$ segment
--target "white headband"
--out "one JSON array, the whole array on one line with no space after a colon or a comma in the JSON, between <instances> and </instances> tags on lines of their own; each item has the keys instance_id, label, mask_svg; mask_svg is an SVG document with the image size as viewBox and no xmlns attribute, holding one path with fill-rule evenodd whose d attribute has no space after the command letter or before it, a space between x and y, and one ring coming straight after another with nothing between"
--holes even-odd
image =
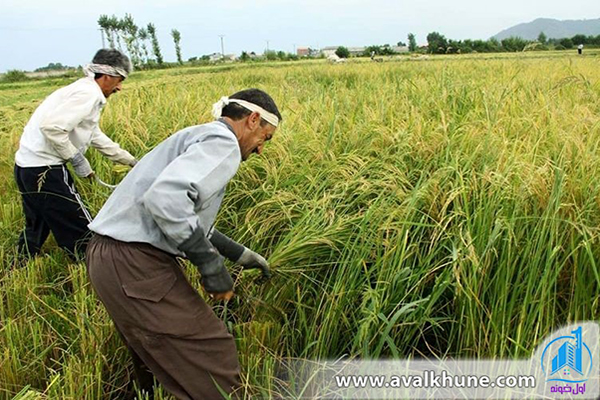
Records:
<instances>
[{"instance_id":1,"label":"white headband","mask_svg":"<svg viewBox=\"0 0 600 400\"><path fill-rule=\"evenodd\" d=\"M238 99L231 99L227 97L221 97L221 99L213 105L212 112L215 119L221 118L223 108L231 103L236 103L245 108L251 111L259 113L262 119L263 119L272 125L276 127L278 126L279 120L277 116L272 113L265 110L261 107L253 103L244 100Z\"/></svg>"},{"instance_id":2,"label":"white headband","mask_svg":"<svg viewBox=\"0 0 600 400\"><path fill-rule=\"evenodd\" d=\"M99 64L92 64L94 63L85 65L83 69L85 74L89 77L93 77L95 73L103 74L113 76L121 76L125 78L129 77L127 71L121 68L115 67L109 65Z\"/></svg>"}]
</instances>

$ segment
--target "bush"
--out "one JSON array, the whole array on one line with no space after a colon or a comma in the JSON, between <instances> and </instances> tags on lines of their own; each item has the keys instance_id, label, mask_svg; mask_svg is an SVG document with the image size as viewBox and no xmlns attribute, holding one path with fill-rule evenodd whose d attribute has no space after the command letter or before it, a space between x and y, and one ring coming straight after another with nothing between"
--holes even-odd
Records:
<instances>
[{"instance_id":1,"label":"bush","mask_svg":"<svg viewBox=\"0 0 600 400\"><path fill-rule=\"evenodd\" d=\"M336 55L341 58L348 58L350 55L349 51L346 47L342 46L339 46L335 52Z\"/></svg>"},{"instance_id":2,"label":"bush","mask_svg":"<svg viewBox=\"0 0 600 400\"><path fill-rule=\"evenodd\" d=\"M270 51L265 51L264 56L268 61L273 61L277 60L277 52L273 50L268 50Z\"/></svg>"},{"instance_id":3,"label":"bush","mask_svg":"<svg viewBox=\"0 0 600 400\"><path fill-rule=\"evenodd\" d=\"M574 46L573 41L569 38L565 38L560 40L560 45L561 45L566 49L572 49Z\"/></svg>"},{"instance_id":4,"label":"bush","mask_svg":"<svg viewBox=\"0 0 600 400\"><path fill-rule=\"evenodd\" d=\"M9 70L2 78L3 83L4 82L14 82L25 81L30 79L23 70Z\"/></svg>"}]
</instances>

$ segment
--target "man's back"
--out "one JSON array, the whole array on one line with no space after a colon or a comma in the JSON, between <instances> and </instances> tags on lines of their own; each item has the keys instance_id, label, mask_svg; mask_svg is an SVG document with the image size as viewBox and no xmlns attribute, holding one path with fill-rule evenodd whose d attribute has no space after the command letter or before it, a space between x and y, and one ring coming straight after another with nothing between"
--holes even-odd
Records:
<instances>
[{"instance_id":1,"label":"man's back","mask_svg":"<svg viewBox=\"0 0 600 400\"><path fill-rule=\"evenodd\" d=\"M235 134L223 122L213 122L207 124L189 127L176 133L161 143L141 160L119 185L89 227L96 233L126 242L139 242L148 243L171 254L182 255L176 243L184 240L199 224L207 234L214 222L222 200L226 184L235 174L241 162L241 155ZM179 218L168 218L179 214L186 208L193 208L193 213L198 216L198 222Z\"/></svg>"},{"instance_id":2,"label":"man's back","mask_svg":"<svg viewBox=\"0 0 600 400\"><path fill-rule=\"evenodd\" d=\"M55 124L67 129L73 129L69 133L69 139L77 149L85 149L90 145L92 131L98 124L101 110L106 101L99 87L92 78L87 77L78 80L50 94L37 108L25 127L21 139L19 148L15 156L16 164L22 167L32 167L61 164L65 162L56 151L40 130L41 126L45 123ZM69 126L71 120L77 120L78 124L73 127ZM72 117L77 114L77 118Z\"/></svg>"}]
</instances>

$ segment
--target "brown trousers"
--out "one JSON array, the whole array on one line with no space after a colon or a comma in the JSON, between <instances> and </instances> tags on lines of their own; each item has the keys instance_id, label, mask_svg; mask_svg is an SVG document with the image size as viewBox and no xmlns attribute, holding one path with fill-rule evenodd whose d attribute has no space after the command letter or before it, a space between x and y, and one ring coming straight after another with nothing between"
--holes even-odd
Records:
<instances>
[{"instance_id":1,"label":"brown trousers","mask_svg":"<svg viewBox=\"0 0 600 400\"><path fill-rule=\"evenodd\" d=\"M228 332L225 326L186 279L175 257L145 243L126 243L96 234L88 245L86 261L91 283L132 353L134 362L141 360L164 387L178 399L215 399L222 398L221 392L230 393L240 386L239 367L234 339Z\"/></svg>"}]
</instances>

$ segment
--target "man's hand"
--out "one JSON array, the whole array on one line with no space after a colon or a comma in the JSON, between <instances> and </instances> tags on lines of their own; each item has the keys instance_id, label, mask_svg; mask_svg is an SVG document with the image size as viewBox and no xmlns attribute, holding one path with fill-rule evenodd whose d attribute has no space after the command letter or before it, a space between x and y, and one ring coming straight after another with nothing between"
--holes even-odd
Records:
<instances>
[{"instance_id":1,"label":"man's hand","mask_svg":"<svg viewBox=\"0 0 600 400\"><path fill-rule=\"evenodd\" d=\"M68 161L70 161L74 169L76 175L83 178L89 177L93 177L93 171L88 161L85 157L82 152L78 152Z\"/></svg>"},{"instance_id":2,"label":"man's hand","mask_svg":"<svg viewBox=\"0 0 600 400\"><path fill-rule=\"evenodd\" d=\"M228 301L234 296L234 292L232 291L227 291L229 292L219 293L213 293L207 292L209 295L211 299L217 300L221 300Z\"/></svg>"},{"instance_id":3,"label":"man's hand","mask_svg":"<svg viewBox=\"0 0 600 400\"><path fill-rule=\"evenodd\" d=\"M265 258L245 247L242 254L236 262L237 264L241 265L245 269L254 269L259 268L262 272L262 280L267 280L271 278L271 272L268 263Z\"/></svg>"}]
</instances>

